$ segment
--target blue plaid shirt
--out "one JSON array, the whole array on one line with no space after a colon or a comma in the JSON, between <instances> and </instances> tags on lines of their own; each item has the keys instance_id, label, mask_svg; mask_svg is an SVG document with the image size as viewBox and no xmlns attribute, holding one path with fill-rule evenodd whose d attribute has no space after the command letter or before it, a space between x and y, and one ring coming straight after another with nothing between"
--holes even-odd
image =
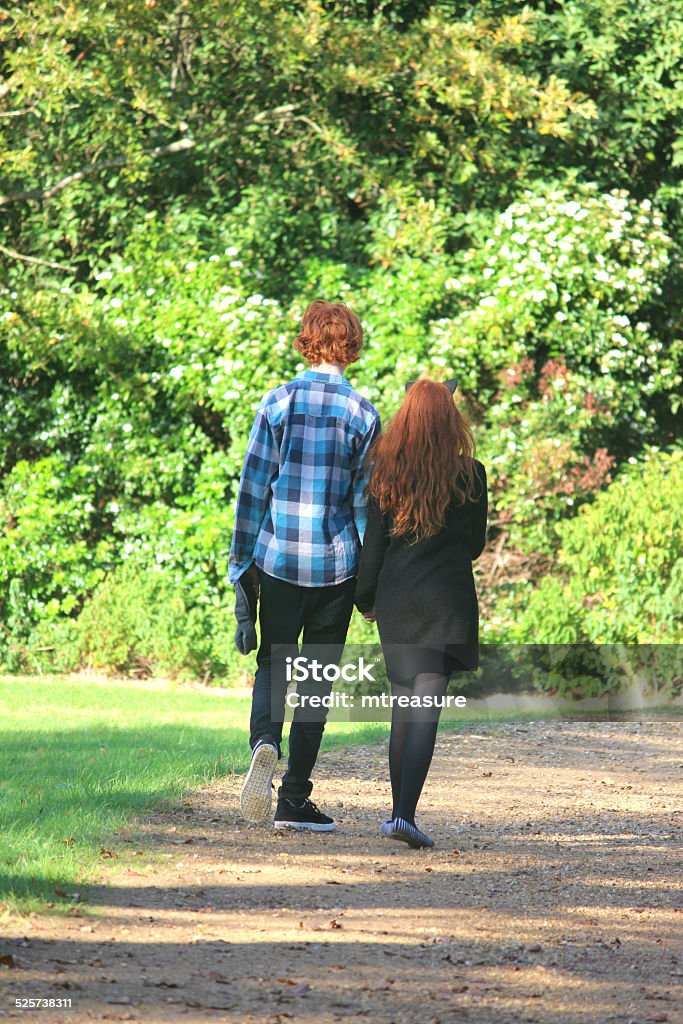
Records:
<instances>
[{"instance_id":1,"label":"blue plaid shirt","mask_svg":"<svg viewBox=\"0 0 683 1024\"><path fill-rule=\"evenodd\" d=\"M306 370L293 380L269 391L260 403L249 438L240 483L229 563L229 579L232 584L254 563L267 574L305 587L332 586L356 575L366 519L364 462L371 444L380 433L380 417L371 403L354 390L344 375Z\"/></svg>"}]
</instances>

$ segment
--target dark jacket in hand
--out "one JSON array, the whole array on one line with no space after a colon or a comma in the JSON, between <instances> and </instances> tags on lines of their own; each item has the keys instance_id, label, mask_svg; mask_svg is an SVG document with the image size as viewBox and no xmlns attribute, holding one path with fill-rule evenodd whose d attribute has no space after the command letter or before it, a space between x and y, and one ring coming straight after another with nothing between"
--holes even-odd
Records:
<instances>
[{"instance_id":1,"label":"dark jacket in hand","mask_svg":"<svg viewBox=\"0 0 683 1024\"><path fill-rule=\"evenodd\" d=\"M254 584L247 574L243 573L241 577L235 582L235 615L237 622L237 627L235 635L235 643L237 648L242 655L247 655L257 647L256 621L257 617L257 597Z\"/></svg>"}]
</instances>

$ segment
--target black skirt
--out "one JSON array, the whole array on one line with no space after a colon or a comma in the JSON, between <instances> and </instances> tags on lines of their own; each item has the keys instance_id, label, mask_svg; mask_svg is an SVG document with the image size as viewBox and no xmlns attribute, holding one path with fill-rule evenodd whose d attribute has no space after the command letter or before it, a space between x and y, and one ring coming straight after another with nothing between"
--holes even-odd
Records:
<instances>
[{"instance_id":1,"label":"black skirt","mask_svg":"<svg viewBox=\"0 0 683 1024\"><path fill-rule=\"evenodd\" d=\"M471 664L472 651L462 652L468 663L464 663L461 657L449 651L410 645L387 645L382 647L387 677L392 684L411 687L418 675L428 673L449 677L456 673L472 671Z\"/></svg>"},{"instance_id":2,"label":"black skirt","mask_svg":"<svg viewBox=\"0 0 683 1024\"><path fill-rule=\"evenodd\" d=\"M484 549L488 506L485 468L475 459L481 486L476 502L462 504L453 499L446 510L444 526L438 533L416 543L392 533L390 516L381 513L372 498L368 506L368 520L361 555L355 597L357 607L363 612L374 608L388 680L403 685L420 673L431 672L448 675L455 671L475 671L479 666L479 608L472 564Z\"/></svg>"}]
</instances>

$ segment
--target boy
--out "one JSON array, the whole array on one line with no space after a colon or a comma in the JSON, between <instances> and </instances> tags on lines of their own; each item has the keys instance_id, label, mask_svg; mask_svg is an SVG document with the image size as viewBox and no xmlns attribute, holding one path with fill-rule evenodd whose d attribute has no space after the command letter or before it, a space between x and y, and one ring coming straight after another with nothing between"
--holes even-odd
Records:
<instances>
[{"instance_id":1,"label":"boy","mask_svg":"<svg viewBox=\"0 0 683 1024\"><path fill-rule=\"evenodd\" d=\"M249 438L240 483L229 563L229 581L249 580L260 595L260 637L250 723L251 765L239 797L243 815L250 821L264 821L271 809L273 772L280 756L286 683L284 668L286 654L297 656L300 633L307 651L320 645L328 663L342 652L353 607L356 570L366 522L365 464L370 447L380 432L380 419L375 407L352 388L342 371L360 355L363 329L356 315L345 304L316 301L308 305L294 346L311 366L293 380L272 389L261 401ZM334 820L320 811L310 800L312 774L325 725L324 712L313 719L297 707L290 730L288 767L278 793L274 827L329 831L335 828ZM326 695L331 683L299 684L298 691Z\"/></svg>"}]
</instances>

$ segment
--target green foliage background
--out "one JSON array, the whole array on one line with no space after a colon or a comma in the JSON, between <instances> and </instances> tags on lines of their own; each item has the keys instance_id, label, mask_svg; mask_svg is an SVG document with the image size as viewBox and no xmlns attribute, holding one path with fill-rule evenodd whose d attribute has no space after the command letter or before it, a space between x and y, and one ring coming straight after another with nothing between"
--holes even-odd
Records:
<instances>
[{"instance_id":1,"label":"green foliage background","mask_svg":"<svg viewBox=\"0 0 683 1024\"><path fill-rule=\"evenodd\" d=\"M262 392L301 368L290 346L303 308L312 298L345 299L362 315L367 345L348 375L388 419L400 401L404 381L420 373L456 378L493 489L488 547L477 568L484 641L677 644L682 640L683 566L680 424L683 208L683 0L437 3L288 0L146 0L136 4L87 0L6 4L0 19L0 664L12 672L91 667L119 672L233 678L246 667L232 646L232 594L226 571L235 493L248 430ZM372 628L357 620L351 638L370 639Z\"/></svg>"}]
</instances>

